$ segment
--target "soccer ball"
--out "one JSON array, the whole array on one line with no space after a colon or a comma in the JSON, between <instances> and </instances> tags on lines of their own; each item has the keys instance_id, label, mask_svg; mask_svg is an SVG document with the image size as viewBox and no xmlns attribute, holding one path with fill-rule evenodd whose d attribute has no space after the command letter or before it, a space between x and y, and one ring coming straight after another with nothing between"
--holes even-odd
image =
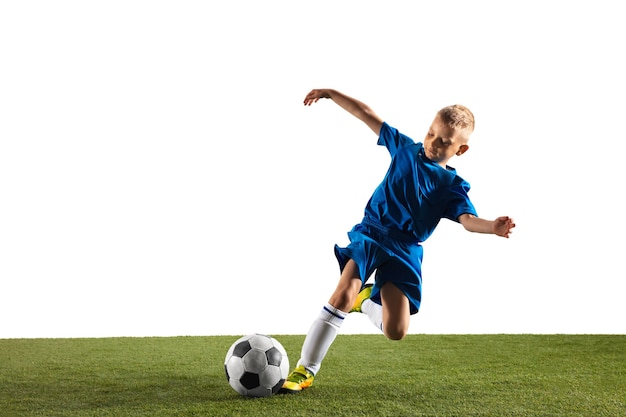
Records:
<instances>
[{"instance_id":1,"label":"soccer ball","mask_svg":"<svg viewBox=\"0 0 626 417\"><path fill-rule=\"evenodd\" d=\"M231 387L241 395L249 397L266 397L278 392L282 386L289 372L289 362L286 351L277 340L269 336L255 333L242 337L233 343L226 355L224 366L227 379Z\"/></svg>"}]
</instances>

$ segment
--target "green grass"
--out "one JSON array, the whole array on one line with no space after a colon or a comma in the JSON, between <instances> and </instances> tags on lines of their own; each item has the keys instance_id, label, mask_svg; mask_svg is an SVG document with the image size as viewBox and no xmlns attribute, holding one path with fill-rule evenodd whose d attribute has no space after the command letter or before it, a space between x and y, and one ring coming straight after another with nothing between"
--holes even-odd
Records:
<instances>
[{"instance_id":1,"label":"green grass","mask_svg":"<svg viewBox=\"0 0 626 417\"><path fill-rule=\"evenodd\" d=\"M226 382L223 367L225 353L238 336L200 337L73 339L0 339L0 416L256 416L533 416L626 416L626 335L410 335L401 342L392 342L379 335L340 335L333 345L313 386L300 395L278 395L268 398L250 399L239 396ZM292 365L297 361L304 336L275 336L288 351Z\"/></svg>"}]
</instances>

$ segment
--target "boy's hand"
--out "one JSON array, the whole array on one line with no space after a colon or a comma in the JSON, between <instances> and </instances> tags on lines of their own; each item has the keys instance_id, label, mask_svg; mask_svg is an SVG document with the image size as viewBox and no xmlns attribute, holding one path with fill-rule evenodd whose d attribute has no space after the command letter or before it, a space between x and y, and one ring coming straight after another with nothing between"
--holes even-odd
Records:
<instances>
[{"instance_id":1,"label":"boy's hand","mask_svg":"<svg viewBox=\"0 0 626 417\"><path fill-rule=\"evenodd\" d=\"M494 220L493 225L493 232L497 235L502 237L509 238L510 233L512 233L512 230L515 226L513 219L506 216L502 216Z\"/></svg>"},{"instance_id":2,"label":"boy's hand","mask_svg":"<svg viewBox=\"0 0 626 417\"><path fill-rule=\"evenodd\" d=\"M332 100L339 106L363 122L375 133L379 135L383 122L383 120L373 112L371 108L365 104L334 89L312 89L306 96L304 100L304 105L309 106L322 98L327 98Z\"/></svg>"},{"instance_id":3,"label":"boy's hand","mask_svg":"<svg viewBox=\"0 0 626 417\"><path fill-rule=\"evenodd\" d=\"M321 98L331 98L331 97L328 90L314 89L312 91L308 93L304 100L304 104L305 106L309 106L314 103L315 103Z\"/></svg>"}]
</instances>

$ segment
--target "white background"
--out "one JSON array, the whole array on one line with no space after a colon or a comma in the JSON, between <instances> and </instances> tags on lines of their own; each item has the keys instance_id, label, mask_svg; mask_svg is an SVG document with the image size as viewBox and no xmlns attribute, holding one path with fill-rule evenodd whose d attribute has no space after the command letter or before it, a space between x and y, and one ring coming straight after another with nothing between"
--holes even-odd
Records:
<instances>
[{"instance_id":1,"label":"white background","mask_svg":"<svg viewBox=\"0 0 626 417\"><path fill-rule=\"evenodd\" d=\"M624 100L626 67L623 60L626 31L615 1L486 2L334 1L109 1L1 2L0 13L0 338L182 335L305 334L339 278L332 245L347 245L346 232L360 220L365 203L385 172L390 158L367 127L326 99L309 108L301 102L311 88L334 87L367 103L386 121L420 142L438 109L448 104L461 103L471 107L478 121L469 152L449 162L472 184L472 198L482 218L512 215L518 226L510 240L467 233L457 224L445 220L425 245L423 310L412 319L411 333L626 333L623 200ZM351 315L342 328L343 333L377 332L363 315Z\"/></svg>"}]
</instances>

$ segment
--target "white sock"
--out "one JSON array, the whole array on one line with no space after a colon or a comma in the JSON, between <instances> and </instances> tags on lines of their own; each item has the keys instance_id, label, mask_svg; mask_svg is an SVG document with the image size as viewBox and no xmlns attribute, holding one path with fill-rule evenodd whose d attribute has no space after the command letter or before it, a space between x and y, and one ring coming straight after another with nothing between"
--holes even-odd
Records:
<instances>
[{"instance_id":1,"label":"white sock","mask_svg":"<svg viewBox=\"0 0 626 417\"><path fill-rule=\"evenodd\" d=\"M303 366L315 375L321 367L321 363L331 345L335 339L339 329L347 314L327 304L321 311L319 316L312 324L303 344L301 352L301 357L297 364Z\"/></svg>"},{"instance_id":2,"label":"white sock","mask_svg":"<svg viewBox=\"0 0 626 417\"><path fill-rule=\"evenodd\" d=\"M382 306L374 302L369 299L367 299L362 302L361 311L366 314L375 327L382 331L383 330L382 319Z\"/></svg>"}]
</instances>

